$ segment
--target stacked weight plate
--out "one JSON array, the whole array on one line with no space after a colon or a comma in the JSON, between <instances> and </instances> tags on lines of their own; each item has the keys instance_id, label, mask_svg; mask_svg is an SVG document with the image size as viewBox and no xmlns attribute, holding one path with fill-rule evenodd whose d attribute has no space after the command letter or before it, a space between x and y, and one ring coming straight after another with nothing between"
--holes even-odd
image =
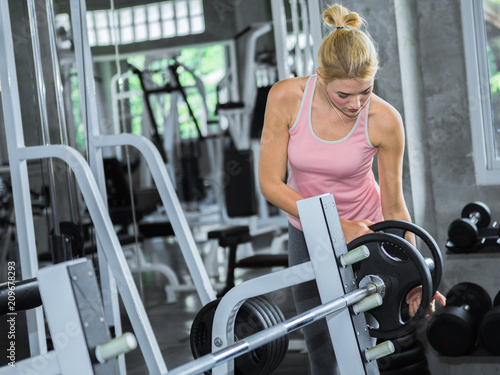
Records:
<instances>
[{"instance_id":1,"label":"stacked weight plate","mask_svg":"<svg viewBox=\"0 0 500 375\"><path fill-rule=\"evenodd\" d=\"M276 304L264 296L257 296L246 301L240 308L237 314L234 327L235 337L235 341L239 340L282 322L286 320ZM264 375L269 374L277 368L284 358L288 349L288 345L289 341L288 336L283 336L251 352L235 358L235 373L238 375ZM190 338L191 349L194 357L197 358L212 352L211 339L212 341L212 326L216 309L220 302L220 298L207 304L199 311L192 324ZM212 372L206 372L207 375Z\"/></svg>"},{"instance_id":2,"label":"stacked weight plate","mask_svg":"<svg viewBox=\"0 0 500 375\"><path fill-rule=\"evenodd\" d=\"M395 347L395 352L388 356L382 358L378 360L378 363L381 375L425 375L430 374L428 370L428 364L423 344L419 341L417 339L414 333L402 337L391 340Z\"/></svg>"}]
</instances>

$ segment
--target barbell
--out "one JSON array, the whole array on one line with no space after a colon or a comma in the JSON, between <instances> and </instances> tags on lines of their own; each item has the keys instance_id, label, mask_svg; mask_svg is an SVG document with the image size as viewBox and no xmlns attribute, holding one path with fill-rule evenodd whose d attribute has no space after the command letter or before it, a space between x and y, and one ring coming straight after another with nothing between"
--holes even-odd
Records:
<instances>
[{"instance_id":1,"label":"barbell","mask_svg":"<svg viewBox=\"0 0 500 375\"><path fill-rule=\"evenodd\" d=\"M376 226L372 229L381 231L361 236L347 245L350 253L364 247L369 250L369 256L359 262L355 268L359 289L293 318L283 321L284 317L275 304L261 296L246 300L240 308L236 316L234 331L236 343L219 351L212 352L211 329L216 308L220 300L213 301L203 307L193 322L190 339L194 361L173 370L172 374L181 374L209 373L212 368L235 358L235 370L237 374L268 374L279 366L287 351L288 343L283 337L294 331L325 317L336 313L352 305L354 314L369 310L378 323L370 327L371 335L382 339L402 336L414 330L419 322L427 313L428 307L442 277L442 258L439 248L431 236L414 224L407 225L394 221ZM403 320L401 312L407 295L413 288L422 285L422 301L415 315L411 319ZM419 251L403 237L409 231L418 234L430 248L434 259L425 259ZM377 348L386 355L394 350L392 343L387 340L384 349ZM366 302L370 296L370 304ZM395 231L398 235L390 233Z\"/></svg>"}]
</instances>

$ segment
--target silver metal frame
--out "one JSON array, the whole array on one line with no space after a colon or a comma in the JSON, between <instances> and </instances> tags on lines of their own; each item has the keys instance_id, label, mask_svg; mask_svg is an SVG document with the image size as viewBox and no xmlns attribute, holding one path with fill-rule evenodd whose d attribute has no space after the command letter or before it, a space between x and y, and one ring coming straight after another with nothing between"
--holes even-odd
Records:
<instances>
[{"instance_id":1,"label":"silver metal frame","mask_svg":"<svg viewBox=\"0 0 500 375\"><path fill-rule=\"evenodd\" d=\"M339 259L341 255L347 252L347 248L334 198L331 194L305 199L297 202L298 209L305 238L313 267L321 301L325 303L340 297L347 293L351 292L357 288L355 277L351 267L344 268L339 266ZM336 358L341 374L378 374L378 367L376 363L368 362L361 356L361 352L373 345L369 335L367 324L363 314L351 316L349 310L344 310L333 318L327 317L327 322Z\"/></svg>"},{"instance_id":2,"label":"silver metal frame","mask_svg":"<svg viewBox=\"0 0 500 375\"><path fill-rule=\"evenodd\" d=\"M116 369L116 363L107 362L106 367L96 368L100 364L94 363L90 353L93 348L88 346L96 338L90 338L86 336L89 325L101 328L98 324L105 326L102 315L102 307L94 305L96 301L87 300L96 296L88 294L82 286L88 285L89 281L94 283L93 289L98 287L90 264L83 264L89 262L86 257L45 267L39 271L38 286L51 335L54 350L44 354L17 361L14 366L5 366L0 369L0 375L30 374L45 375L63 374L88 375ZM86 279L81 279L76 286L78 278L70 271L76 268L85 272L85 267L89 272L84 274ZM81 310L76 297L80 293L80 297L87 301L86 307L92 310ZM104 332L97 340L107 336ZM88 319L84 323L83 318Z\"/></svg>"},{"instance_id":3,"label":"silver metal frame","mask_svg":"<svg viewBox=\"0 0 500 375\"><path fill-rule=\"evenodd\" d=\"M43 307L46 314L47 320L60 369L60 374L68 373L93 374L94 372L91 360L88 354L88 349L78 307L75 298L71 280L68 270L68 265L87 262L87 258L74 261L62 263L41 269L38 277L40 294L43 302ZM57 289L57 293L53 292Z\"/></svg>"},{"instance_id":4,"label":"silver metal frame","mask_svg":"<svg viewBox=\"0 0 500 375\"><path fill-rule=\"evenodd\" d=\"M20 154L25 147L17 81L17 76L8 4L7 0L0 0L0 54L3 58L3 62L0 66L0 79L2 83L2 101L4 118L6 126L6 136L9 159L10 171L13 189L13 200L16 222L20 261L24 278L32 278L37 276L38 270L38 264L29 186L27 162ZM28 334L31 356L47 353L43 311L40 307L27 312ZM7 125L13 126L12 131Z\"/></svg>"},{"instance_id":5,"label":"silver metal frame","mask_svg":"<svg viewBox=\"0 0 500 375\"><path fill-rule=\"evenodd\" d=\"M89 121L89 146L92 156L90 163L98 181L101 181L101 193L105 196L105 186L102 162L102 149L106 147L129 146L135 147L143 156L149 168L173 228L199 296L203 304L215 299L215 295L187 221L163 161L156 147L145 137L133 134L100 135L99 124L95 91L94 76L90 47L86 33L82 33L81 30L86 30L86 17L77 17L78 14L86 14L85 2L71 0L72 20L74 17L74 33L75 50L79 51L77 57L77 64L80 83L80 87L86 88L83 108L88 107L91 119L83 119Z\"/></svg>"},{"instance_id":6,"label":"silver metal frame","mask_svg":"<svg viewBox=\"0 0 500 375\"><path fill-rule=\"evenodd\" d=\"M234 342L234 323L237 312L246 299L265 294L315 279L323 305L354 291L357 287L352 267L340 267L338 258L347 251L347 249L334 199L331 194L299 200L297 205L311 261L244 282L231 289L221 300L215 312L212 330L212 354L232 346ZM380 373L376 362L367 362L362 353L373 345L364 314L353 315L346 309L333 316L327 316L326 318L339 368L341 374L358 374L375 375ZM227 360L212 369L212 375L224 375L234 373L234 361Z\"/></svg>"},{"instance_id":7,"label":"silver metal frame","mask_svg":"<svg viewBox=\"0 0 500 375\"><path fill-rule=\"evenodd\" d=\"M286 24L286 14L283 0L271 0L271 6L273 22L273 27L278 73L278 79L282 80L290 77L290 67L288 63L288 59L289 55L286 44L287 27Z\"/></svg>"},{"instance_id":8,"label":"silver metal frame","mask_svg":"<svg viewBox=\"0 0 500 375\"><path fill-rule=\"evenodd\" d=\"M296 67L298 76L314 74L318 64L317 58L319 46L323 37L320 5L318 0L289 0L290 9L292 20L292 33L296 40L295 51ZM278 72L278 79L282 80L290 77L291 71L289 63L289 54L286 41L288 34L285 4L283 0L271 0L271 5ZM299 35L302 31L306 37L306 44L303 54L299 47ZM300 19L298 13L300 8Z\"/></svg>"}]
</instances>

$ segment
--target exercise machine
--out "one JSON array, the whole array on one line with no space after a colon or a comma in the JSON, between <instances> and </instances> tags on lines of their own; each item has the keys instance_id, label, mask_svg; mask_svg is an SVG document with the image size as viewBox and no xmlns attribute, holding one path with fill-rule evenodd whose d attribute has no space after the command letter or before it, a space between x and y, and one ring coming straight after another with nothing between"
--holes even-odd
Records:
<instances>
[{"instance_id":1,"label":"exercise machine","mask_svg":"<svg viewBox=\"0 0 500 375\"><path fill-rule=\"evenodd\" d=\"M1 375L28 374L89 374L104 375L118 372L118 356L136 348L137 340L133 334L128 333L112 338L104 316L102 301L92 263L85 258L81 258L46 267L40 270L37 280L33 280L23 288L30 288L32 297L37 294L42 303L54 350L16 362L16 347L15 330L16 320L23 304L28 305L34 301L26 292L24 296L16 290L16 283L12 283L14 299L16 308L4 315L12 323L14 335L11 339L9 350L10 361L8 365L0 369Z\"/></svg>"}]
</instances>

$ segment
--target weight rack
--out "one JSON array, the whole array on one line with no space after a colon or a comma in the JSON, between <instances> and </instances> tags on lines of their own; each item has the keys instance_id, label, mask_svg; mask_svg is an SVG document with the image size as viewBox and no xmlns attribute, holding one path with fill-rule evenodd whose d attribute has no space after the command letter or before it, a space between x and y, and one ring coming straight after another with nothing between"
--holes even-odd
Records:
<instances>
[{"instance_id":1,"label":"weight rack","mask_svg":"<svg viewBox=\"0 0 500 375\"><path fill-rule=\"evenodd\" d=\"M346 294L356 292L357 287L354 273L351 266L342 267L339 258L347 252L347 248L334 198L331 193L298 201L297 204L311 261L246 281L232 288L221 300L214 317L212 335L212 355L218 360L217 353L226 350L232 350L234 343L234 321L239 308L247 299L272 292L311 280L316 280L321 300L323 305L343 298ZM364 374L368 375L379 374L376 361L367 361L363 353L374 345L374 340L370 337L366 320L364 314L353 315L346 307L334 314L325 314L335 354L341 374ZM232 357L211 370L213 375L233 374L234 369Z\"/></svg>"}]
</instances>

